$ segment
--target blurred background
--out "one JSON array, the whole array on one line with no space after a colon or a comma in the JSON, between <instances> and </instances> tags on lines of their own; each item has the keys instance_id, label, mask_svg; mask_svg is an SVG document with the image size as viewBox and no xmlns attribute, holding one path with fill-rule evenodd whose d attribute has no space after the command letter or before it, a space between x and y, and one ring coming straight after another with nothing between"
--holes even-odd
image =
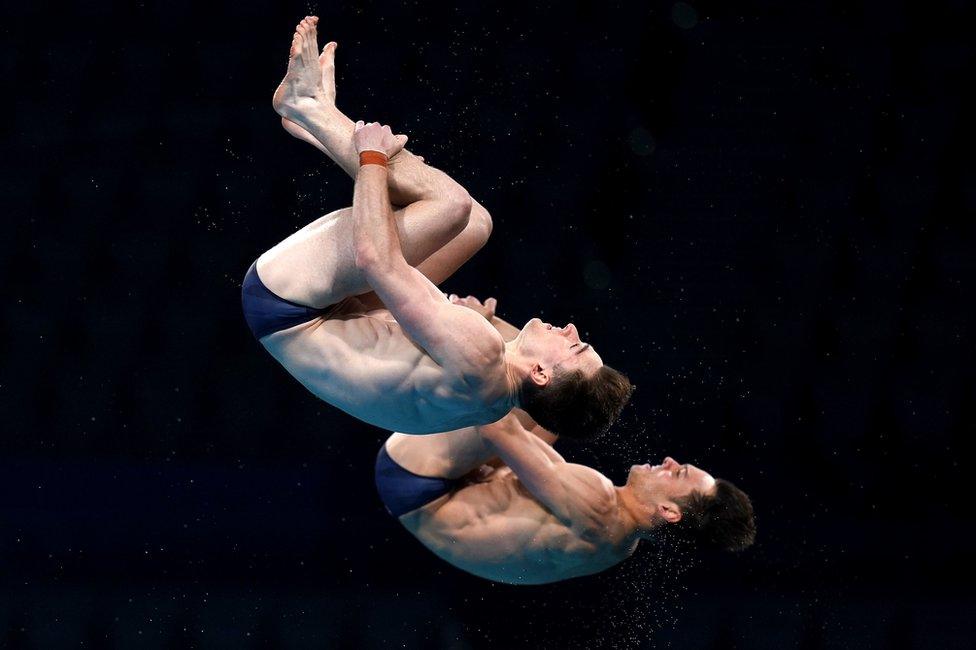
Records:
<instances>
[{"instance_id":1,"label":"blurred background","mask_svg":"<svg viewBox=\"0 0 976 650\"><path fill-rule=\"evenodd\" d=\"M190 2L190 0L58 4L5 3L0 63L7 99L0 103L4 203L0 335L0 646L8 648L974 648L973 503L969 457L974 429L974 247L973 4L968 2L604 2L595 4ZM519 325L532 316L576 324L608 363L628 373L639 389L612 434L588 445L559 443L564 454L622 482L628 465L672 455L739 483L755 500L760 532L756 546L739 556L646 543L636 557L604 574L549 586L510 587L473 578L437 560L385 513L373 488L372 461L386 434L314 399L252 339L240 313L239 283L254 257L316 216L351 203L352 182L317 151L285 134L270 105L296 22L308 12L320 15L320 41L337 40L338 106L354 119L385 121L411 137L410 148L459 180L494 215L493 239L444 289L499 300L499 314Z\"/></svg>"}]
</instances>

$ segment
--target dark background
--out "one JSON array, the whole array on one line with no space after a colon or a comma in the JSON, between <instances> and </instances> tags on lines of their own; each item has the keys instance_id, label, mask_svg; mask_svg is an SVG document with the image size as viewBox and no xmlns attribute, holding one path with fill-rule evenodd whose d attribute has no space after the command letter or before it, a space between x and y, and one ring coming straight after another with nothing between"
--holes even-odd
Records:
<instances>
[{"instance_id":1,"label":"dark background","mask_svg":"<svg viewBox=\"0 0 976 650\"><path fill-rule=\"evenodd\" d=\"M973 155L974 6L966 2L742 2L549 4L303 4L169 1L52 5L4 3L1 118L3 176L0 513L0 646L13 648L650 647L699 648L973 648L976 638L969 450L974 429L973 261L976 166ZM498 586L464 574L434 558L384 513L372 485L372 460L385 435L312 398L251 339L239 309L239 282L252 259L297 227L351 201L351 182L320 153L284 134L270 105L296 21L311 11L321 16L321 41L338 40L338 103L353 119L382 120L411 136L411 149L458 178L494 215L493 240L444 287L451 292L499 297L499 313L520 324L532 315L576 323L609 363L627 372L639 389L612 435L589 445L561 445L566 456L622 481L627 465L671 454L739 483L755 501L761 533L754 548L737 556L646 543L637 557L602 575L543 587Z\"/></svg>"}]
</instances>

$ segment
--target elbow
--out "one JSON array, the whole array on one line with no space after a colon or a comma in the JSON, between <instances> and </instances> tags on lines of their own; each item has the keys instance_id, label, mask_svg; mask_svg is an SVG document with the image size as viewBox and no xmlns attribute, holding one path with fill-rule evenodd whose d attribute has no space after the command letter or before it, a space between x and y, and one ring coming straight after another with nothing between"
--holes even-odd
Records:
<instances>
[{"instance_id":1,"label":"elbow","mask_svg":"<svg viewBox=\"0 0 976 650\"><path fill-rule=\"evenodd\" d=\"M358 245L355 251L355 263L357 270L368 276L375 271L381 263L381 257L374 245Z\"/></svg>"},{"instance_id":2,"label":"elbow","mask_svg":"<svg viewBox=\"0 0 976 650\"><path fill-rule=\"evenodd\" d=\"M476 427L483 440L494 443L494 442L511 434L514 429L513 425L517 424L517 420L513 421L514 417L510 412L495 422L479 425Z\"/></svg>"}]
</instances>

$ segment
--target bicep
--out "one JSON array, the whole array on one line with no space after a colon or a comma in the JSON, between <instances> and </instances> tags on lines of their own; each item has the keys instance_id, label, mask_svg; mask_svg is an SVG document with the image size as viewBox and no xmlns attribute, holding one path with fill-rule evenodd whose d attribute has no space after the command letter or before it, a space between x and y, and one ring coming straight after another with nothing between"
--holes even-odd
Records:
<instances>
[{"instance_id":1,"label":"bicep","mask_svg":"<svg viewBox=\"0 0 976 650\"><path fill-rule=\"evenodd\" d=\"M421 272L402 261L395 261L382 270L371 273L369 280L375 292L411 339L420 345L438 364L466 373L468 368L484 367L485 358L501 352L504 346L501 338L480 315L466 308L453 305Z\"/></svg>"},{"instance_id":2,"label":"bicep","mask_svg":"<svg viewBox=\"0 0 976 650\"><path fill-rule=\"evenodd\" d=\"M536 499L561 519L568 518L570 509L563 471L568 465L557 451L524 428L514 414L511 413L498 422L480 427L481 433L504 463L510 467L519 480Z\"/></svg>"}]
</instances>

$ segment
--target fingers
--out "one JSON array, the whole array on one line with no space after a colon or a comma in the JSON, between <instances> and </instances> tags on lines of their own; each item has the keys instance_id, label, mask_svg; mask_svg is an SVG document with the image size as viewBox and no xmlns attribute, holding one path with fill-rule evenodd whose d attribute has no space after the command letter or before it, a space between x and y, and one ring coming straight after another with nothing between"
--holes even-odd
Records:
<instances>
[{"instance_id":1,"label":"fingers","mask_svg":"<svg viewBox=\"0 0 976 650\"><path fill-rule=\"evenodd\" d=\"M406 143L408 138L404 135L402 135L393 137L389 150L390 157L394 156L401 151Z\"/></svg>"},{"instance_id":2,"label":"fingers","mask_svg":"<svg viewBox=\"0 0 976 650\"><path fill-rule=\"evenodd\" d=\"M356 122L354 131L359 145L381 151L391 158L402 150L409 138L404 134L394 135L390 126L374 122L365 123L361 120Z\"/></svg>"}]
</instances>

